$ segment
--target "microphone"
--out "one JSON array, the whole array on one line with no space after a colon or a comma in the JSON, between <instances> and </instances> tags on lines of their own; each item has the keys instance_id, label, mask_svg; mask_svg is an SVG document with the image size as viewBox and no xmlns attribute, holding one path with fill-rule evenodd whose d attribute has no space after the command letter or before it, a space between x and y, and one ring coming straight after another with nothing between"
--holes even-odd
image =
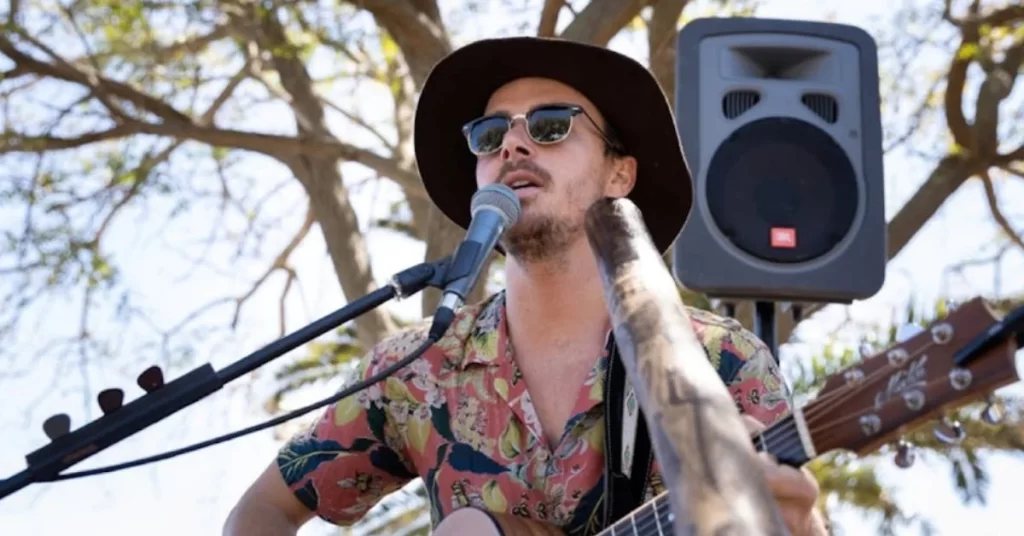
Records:
<instances>
[{"instance_id":1,"label":"microphone","mask_svg":"<svg viewBox=\"0 0 1024 536\"><path fill-rule=\"evenodd\" d=\"M514 191L503 184L491 184L480 189L472 196L471 209L472 218L467 230L466 238L457 247L446 276L448 282L444 288L429 334L432 340L439 340L454 319L456 309L463 304L477 282L483 269L484 262L505 230L517 221L521 214L521 205Z\"/></svg>"}]
</instances>

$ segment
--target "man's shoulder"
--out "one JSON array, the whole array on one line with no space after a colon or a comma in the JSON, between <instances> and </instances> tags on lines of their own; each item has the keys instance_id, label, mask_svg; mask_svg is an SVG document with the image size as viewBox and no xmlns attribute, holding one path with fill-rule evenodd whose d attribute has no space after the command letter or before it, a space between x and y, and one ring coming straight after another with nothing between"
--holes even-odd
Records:
<instances>
[{"instance_id":1,"label":"man's shoulder","mask_svg":"<svg viewBox=\"0 0 1024 536\"><path fill-rule=\"evenodd\" d=\"M706 349L713 361L718 362L724 359L742 362L767 359L773 361L769 350L763 341L734 318L723 316L707 310L687 306L686 310L698 339Z\"/></svg>"}]
</instances>

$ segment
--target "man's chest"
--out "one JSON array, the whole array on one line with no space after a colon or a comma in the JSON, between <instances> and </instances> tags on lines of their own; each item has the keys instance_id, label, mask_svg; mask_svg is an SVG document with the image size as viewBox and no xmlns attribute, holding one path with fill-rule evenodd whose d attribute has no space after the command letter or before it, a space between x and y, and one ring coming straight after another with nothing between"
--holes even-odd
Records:
<instances>
[{"instance_id":1,"label":"man's chest","mask_svg":"<svg viewBox=\"0 0 1024 536\"><path fill-rule=\"evenodd\" d=\"M600 379L595 376L597 372L594 368L594 359L563 365L556 365L539 361L525 361L516 365L520 371L526 395L535 412L542 436L550 449L554 450L558 448L565 434L570 431L573 418L600 403Z\"/></svg>"},{"instance_id":2,"label":"man's chest","mask_svg":"<svg viewBox=\"0 0 1024 536\"><path fill-rule=\"evenodd\" d=\"M442 381L439 387L444 402L431 410L431 437L422 448L411 451L417 472L423 477L432 506L432 517L436 521L458 508L471 506L547 522L562 527L582 526L599 521L598 510L604 462L602 445L604 432L600 388L583 374L571 389L566 387L564 377L541 377L527 390L526 377L520 372L492 366L464 372L457 381ZM564 435L559 431L560 443L548 443L539 415L552 409L563 414ZM555 403L542 410L535 405L536 391L542 399ZM402 434L417 433L416 425L410 423L400 429Z\"/></svg>"}]
</instances>

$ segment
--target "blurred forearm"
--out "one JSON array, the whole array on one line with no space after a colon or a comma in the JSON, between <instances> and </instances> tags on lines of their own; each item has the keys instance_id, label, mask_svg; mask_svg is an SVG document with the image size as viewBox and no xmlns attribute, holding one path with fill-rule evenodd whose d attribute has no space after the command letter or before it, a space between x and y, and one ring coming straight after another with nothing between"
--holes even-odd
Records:
<instances>
[{"instance_id":1,"label":"blurred forearm","mask_svg":"<svg viewBox=\"0 0 1024 536\"><path fill-rule=\"evenodd\" d=\"M259 505L250 501L241 503L234 508L229 515L223 530L223 536L293 536L297 534L298 526L283 512L271 505Z\"/></svg>"}]
</instances>

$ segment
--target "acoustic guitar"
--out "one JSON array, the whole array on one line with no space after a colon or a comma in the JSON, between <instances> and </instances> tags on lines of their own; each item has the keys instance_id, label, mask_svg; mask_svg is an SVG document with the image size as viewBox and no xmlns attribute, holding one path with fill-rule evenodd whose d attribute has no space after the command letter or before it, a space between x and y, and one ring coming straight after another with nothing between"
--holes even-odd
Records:
<instances>
[{"instance_id":1,"label":"acoustic guitar","mask_svg":"<svg viewBox=\"0 0 1024 536\"><path fill-rule=\"evenodd\" d=\"M755 450L772 454L779 462L798 468L823 453L842 449L864 456L949 410L988 397L989 404L981 414L983 422L998 424L1002 412L990 396L994 390L1019 380L1014 358L1016 350L1024 341L1024 329L1013 337L1024 316L1024 307L1000 320L984 300L976 297L904 341L876 353L830 376L815 400L772 425L752 440ZM566 536L558 527L528 518L465 507L452 512L431 532L435 536ZM598 534L602 536L662 536L674 534L671 504L666 491ZM965 435L959 423L942 416L933 432L937 439L950 445L959 443ZM896 444L895 465L908 468L913 462L913 446L900 439Z\"/></svg>"}]
</instances>

